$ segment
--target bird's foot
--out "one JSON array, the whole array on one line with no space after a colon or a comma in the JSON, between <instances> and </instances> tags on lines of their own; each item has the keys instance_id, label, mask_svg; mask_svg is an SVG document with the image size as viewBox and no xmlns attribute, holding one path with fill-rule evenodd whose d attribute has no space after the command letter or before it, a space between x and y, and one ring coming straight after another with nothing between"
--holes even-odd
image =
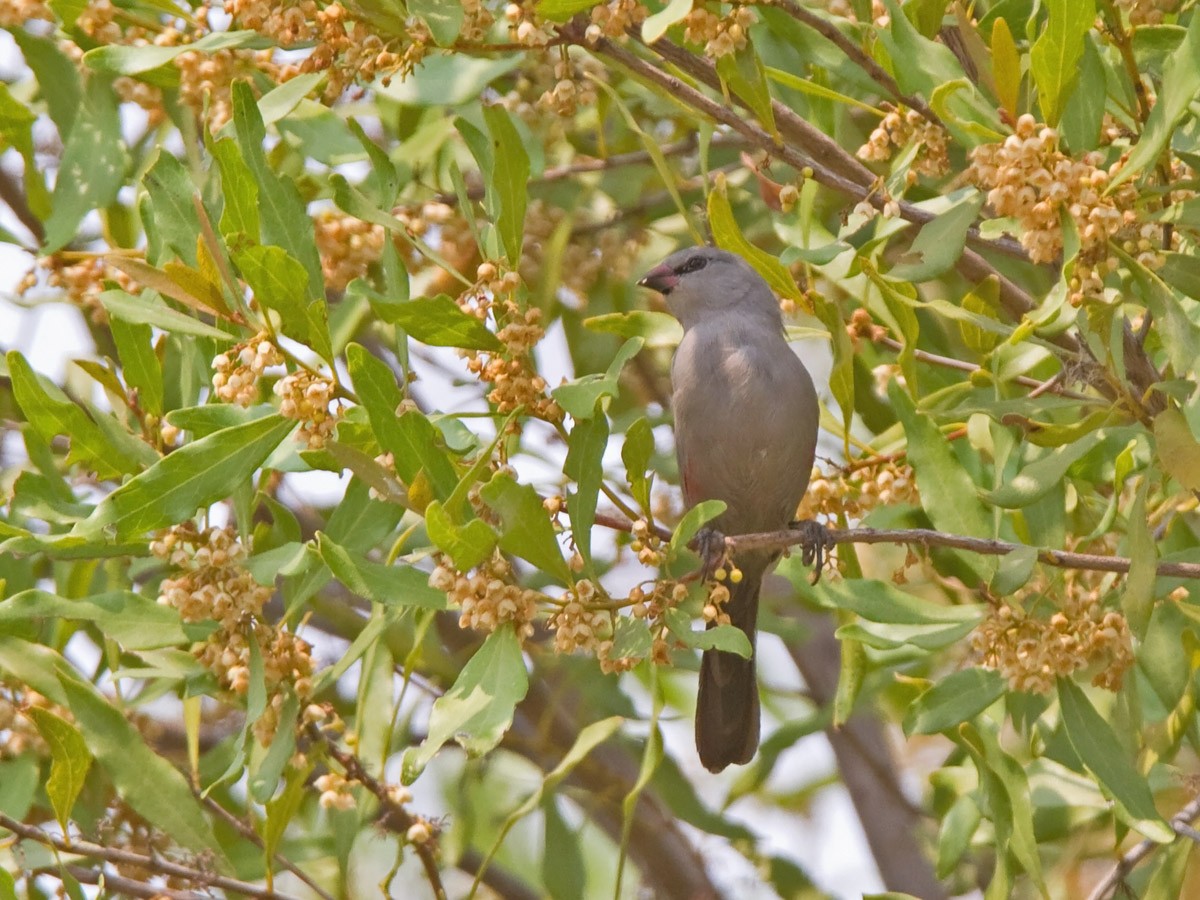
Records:
<instances>
[{"instance_id":1,"label":"bird's foot","mask_svg":"<svg viewBox=\"0 0 1200 900\"><path fill-rule=\"evenodd\" d=\"M828 550L834 547L835 543L828 529L817 520L804 520L791 522L789 527L800 535L801 558L803 565L813 565L811 583L815 584L819 581Z\"/></svg>"},{"instance_id":2,"label":"bird's foot","mask_svg":"<svg viewBox=\"0 0 1200 900\"><path fill-rule=\"evenodd\" d=\"M704 527L698 532L689 546L701 557L701 577L703 581L709 580L717 570L722 568L727 560L728 551L724 534L712 527Z\"/></svg>"}]
</instances>

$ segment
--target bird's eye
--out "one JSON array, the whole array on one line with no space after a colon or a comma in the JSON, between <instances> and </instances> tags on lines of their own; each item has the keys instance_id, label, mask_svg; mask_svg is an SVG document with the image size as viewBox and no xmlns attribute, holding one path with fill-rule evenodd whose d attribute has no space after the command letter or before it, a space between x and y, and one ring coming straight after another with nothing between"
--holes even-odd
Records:
<instances>
[{"instance_id":1,"label":"bird's eye","mask_svg":"<svg viewBox=\"0 0 1200 900\"><path fill-rule=\"evenodd\" d=\"M676 274L681 275L698 271L702 269L706 266L708 261L706 258L697 256L688 260L676 269Z\"/></svg>"}]
</instances>

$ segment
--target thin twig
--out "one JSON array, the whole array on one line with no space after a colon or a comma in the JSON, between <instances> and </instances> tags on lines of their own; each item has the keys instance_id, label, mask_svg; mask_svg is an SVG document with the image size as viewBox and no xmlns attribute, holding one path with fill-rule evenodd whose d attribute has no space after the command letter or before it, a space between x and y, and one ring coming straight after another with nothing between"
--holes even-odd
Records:
<instances>
[{"instance_id":1,"label":"thin twig","mask_svg":"<svg viewBox=\"0 0 1200 900\"><path fill-rule=\"evenodd\" d=\"M316 724L310 724L307 732L313 740L324 744L327 751L345 770L347 778L362 785L378 799L382 812L378 822L390 831L404 835L420 820L392 798L388 788L369 773L356 755L341 748L334 738L320 729ZM408 843L418 856L425 870L426 876L437 900L446 900L447 896L442 882L436 855L436 842L432 833L427 841Z\"/></svg>"},{"instance_id":2,"label":"thin twig","mask_svg":"<svg viewBox=\"0 0 1200 900\"><path fill-rule=\"evenodd\" d=\"M106 847L86 841L70 839L49 833L35 826L28 825L0 812L0 827L14 833L22 838L72 854L104 860L108 862L135 865L159 874L178 877L195 883L230 891L263 900L291 900L291 896L250 883L183 865L155 856L147 855L123 849Z\"/></svg>"},{"instance_id":3,"label":"thin twig","mask_svg":"<svg viewBox=\"0 0 1200 900\"><path fill-rule=\"evenodd\" d=\"M82 884L102 886L113 895L142 898L149 900L208 900L212 896L193 891L182 891L148 883L86 867L74 865L62 867L68 875ZM57 867L46 867L37 874L58 877L61 870Z\"/></svg>"},{"instance_id":4,"label":"thin twig","mask_svg":"<svg viewBox=\"0 0 1200 900\"><path fill-rule=\"evenodd\" d=\"M1083 402L1102 402L1099 398L1077 393L1057 386L1061 373L1046 381L1042 381L1026 376L1016 376L1010 379L1013 383L1035 389L1028 396L1032 398L1047 392ZM926 363L968 372L980 371L982 367L973 363L932 353L918 349L913 349L913 358ZM872 342L901 353L904 349L904 344L882 334L869 336Z\"/></svg>"},{"instance_id":5,"label":"thin twig","mask_svg":"<svg viewBox=\"0 0 1200 900\"><path fill-rule=\"evenodd\" d=\"M1098 883L1089 896L1087 900L1105 900L1112 895L1125 878L1138 864L1155 850L1165 845L1147 839L1139 843L1122 856L1110 872ZM1177 834L1191 835L1181 829L1187 827L1200 816L1200 795L1185 805L1171 820L1170 824Z\"/></svg>"},{"instance_id":6,"label":"thin twig","mask_svg":"<svg viewBox=\"0 0 1200 900\"><path fill-rule=\"evenodd\" d=\"M255 830L211 798L196 793L197 798L212 812L252 843L261 849L265 849L265 843ZM304 871L279 853L274 853L272 859L277 865L291 873L310 888L323 900L335 900L332 896L324 890Z\"/></svg>"},{"instance_id":7,"label":"thin twig","mask_svg":"<svg viewBox=\"0 0 1200 900\"><path fill-rule=\"evenodd\" d=\"M826 537L830 544L917 544L926 547L938 546L965 550L985 555L1006 555L1012 552L1034 550L1040 562L1055 567L1121 573L1128 573L1132 562L1127 558L1047 549L995 539L985 539L945 533L930 529L887 529L857 528L853 529L827 529ZM789 529L778 531L725 537L729 551L764 548L781 549L805 543L805 536L796 530ZM1159 562L1155 572L1160 576L1200 579L1200 563Z\"/></svg>"}]
</instances>

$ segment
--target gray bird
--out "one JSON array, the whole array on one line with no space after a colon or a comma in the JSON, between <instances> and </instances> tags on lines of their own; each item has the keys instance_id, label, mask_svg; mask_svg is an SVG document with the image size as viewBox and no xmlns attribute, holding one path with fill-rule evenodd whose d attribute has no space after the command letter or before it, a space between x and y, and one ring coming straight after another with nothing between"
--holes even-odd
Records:
<instances>
[{"instance_id":1,"label":"gray bird","mask_svg":"<svg viewBox=\"0 0 1200 900\"><path fill-rule=\"evenodd\" d=\"M767 283L740 256L710 247L693 247L673 253L638 283L661 293L685 332L671 364L677 457L685 502L690 507L706 499L724 500L727 508L711 525L728 536L787 528L806 489L813 464L819 417L818 403L810 375L786 342L778 303ZM703 654L695 728L699 758L711 772L751 761L759 743L760 711L754 659L711 649ZM725 610L754 646L759 593L763 576L779 554L773 550L754 550L737 553L732 562L743 572L741 582L733 585Z\"/></svg>"}]
</instances>

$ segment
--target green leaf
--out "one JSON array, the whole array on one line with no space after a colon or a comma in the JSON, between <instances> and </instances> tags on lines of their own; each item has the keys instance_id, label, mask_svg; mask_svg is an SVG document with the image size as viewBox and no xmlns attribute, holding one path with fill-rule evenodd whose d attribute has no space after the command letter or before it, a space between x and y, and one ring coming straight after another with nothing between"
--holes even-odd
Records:
<instances>
[{"instance_id":1,"label":"green leaf","mask_svg":"<svg viewBox=\"0 0 1200 900\"><path fill-rule=\"evenodd\" d=\"M949 730L971 719L1003 696L1006 688L1005 680L994 670L972 668L951 674L920 695L909 708L904 720L905 735L936 733Z\"/></svg>"},{"instance_id":2,"label":"green leaf","mask_svg":"<svg viewBox=\"0 0 1200 900\"><path fill-rule=\"evenodd\" d=\"M1013 477L1005 480L1001 487L988 491L980 491L980 495L987 503L1007 509L1023 508L1035 502L1060 485L1065 477L1068 469L1092 450L1107 436L1105 431L1099 430L1082 436L1073 443L1064 444L1025 466Z\"/></svg>"},{"instance_id":3,"label":"green leaf","mask_svg":"<svg viewBox=\"0 0 1200 900\"><path fill-rule=\"evenodd\" d=\"M976 537L993 537L991 517L977 496L977 487L936 425L916 408L907 393L893 380L888 386L888 396L906 434L908 458L915 471L922 506L937 529L945 532ZM985 579L990 578L996 564L993 559L964 556L963 560Z\"/></svg>"},{"instance_id":4,"label":"green leaf","mask_svg":"<svg viewBox=\"0 0 1200 900\"><path fill-rule=\"evenodd\" d=\"M760 274L776 294L793 300L803 305L805 301L790 272L777 258L755 246L746 239L737 224L723 186L717 186L709 192L707 204L708 217L714 241L720 248L740 255Z\"/></svg>"},{"instance_id":5,"label":"green leaf","mask_svg":"<svg viewBox=\"0 0 1200 900\"><path fill-rule=\"evenodd\" d=\"M1058 678L1058 696L1062 711L1062 721L1071 745L1080 759L1115 802L1118 816L1131 827L1152 841L1166 843L1174 839L1174 832L1158 813L1147 780L1127 758L1125 747L1111 726L1094 707L1080 688L1069 679Z\"/></svg>"},{"instance_id":6,"label":"green leaf","mask_svg":"<svg viewBox=\"0 0 1200 900\"><path fill-rule=\"evenodd\" d=\"M815 598L839 609L849 610L870 621L886 624L911 625L976 624L982 617L983 606L977 605L951 605L935 602L901 590L891 583L873 579L852 579L854 580L823 583L814 590Z\"/></svg>"},{"instance_id":7,"label":"green leaf","mask_svg":"<svg viewBox=\"0 0 1200 900\"><path fill-rule=\"evenodd\" d=\"M53 210L46 221L42 254L49 254L60 250L77 236L79 225L85 214L95 209L106 207L115 200L124 180L128 157L122 138L115 96L110 84L104 79L89 79L86 99L66 140L52 198Z\"/></svg>"},{"instance_id":8,"label":"green leaf","mask_svg":"<svg viewBox=\"0 0 1200 900\"><path fill-rule=\"evenodd\" d=\"M664 35L671 26L681 21L691 12L693 4L692 0L671 0L662 9L648 16L642 24L642 41L647 44L652 44ZM582 0L557 0L557 2L574 3ZM543 0L539 8L549 2L555 2L555 0Z\"/></svg>"},{"instance_id":9,"label":"green leaf","mask_svg":"<svg viewBox=\"0 0 1200 900\"><path fill-rule=\"evenodd\" d=\"M1157 549L1146 508L1147 493L1150 487L1150 479L1143 478L1139 485L1128 519L1128 550L1131 561L1130 568L1121 597L1121 607L1132 633L1139 642L1144 640L1154 605L1154 589L1156 578Z\"/></svg>"},{"instance_id":10,"label":"green leaf","mask_svg":"<svg viewBox=\"0 0 1200 900\"><path fill-rule=\"evenodd\" d=\"M384 308L383 317L391 324L399 325L411 337L427 345L486 351L497 351L502 349L503 345L481 320L465 312L448 295L440 295L433 298L413 300L407 303L389 304Z\"/></svg>"},{"instance_id":11,"label":"green leaf","mask_svg":"<svg viewBox=\"0 0 1200 900\"><path fill-rule=\"evenodd\" d=\"M85 681L64 661L59 661L58 679L75 721L95 759L107 773L118 793L131 808L181 845L195 851L210 851L218 861L223 859L222 852L200 807L185 779L165 758L149 748L136 728L89 683Z\"/></svg>"},{"instance_id":12,"label":"green leaf","mask_svg":"<svg viewBox=\"0 0 1200 900\"><path fill-rule=\"evenodd\" d=\"M1038 98L1044 121L1052 127L1056 126L1075 86L1079 63L1084 51L1084 41L1095 20L1095 0L1046 0L1048 21L1045 29L1034 43L1030 51L1031 73L1038 90Z\"/></svg>"},{"instance_id":13,"label":"green leaf","mask_svg":"<svg viewBox=\"0 0 1200 900\"><path fill-rule=\"evenodd\" d=\"M149 325L130 323L115 317L110 322L110 329L116 345L126 384L137 391L139 406L146 412L159 417L163 413L164 391L161 365L152 345L152 332Z\"/></svg>"},{"instance_id":14,"label":"green leaf","mask_svg":"<svg viewBox=\"0 0 1200 900\"><path fill-rule=\"evenodd\" d=\"M305 268L281 247L254 245L234 254L235 263L261 305L278 313L281 329L285 335L306 344L327 362L332 362L333 354L324 299L318 298L306 303L306 298L312 296Z\"/></svg>"},{"instance_id":15,"label":"green leaf","mask_svg":"<svg viewBox=\"0 0 1200 900\"><path fill-rule=\"evenodd\" d=\"M68 135L73 129L76 117L84 107L82 81L78 64L63 53L58 41L52 37L42 37L33 35L21 28L7 29L20 49L26 63L34 74L37 84L43 86L53 86L53 90L42 90L42 96L51 119L58 128L60 135Z\"/></svg>"},{"instance_id":16,"label":"green leaf","mask_svg":"<svg viewBox=\"0 0 1200 900\"><path fill-rule=\"evenodd\" d=\"M1078 154L1097 149L1107 98L1107 71L1103 57L1097 47L1093 35L1087 34L1084 39L1077 86L1063 112L1059 127L1072 154Z\"/></svg>"},{"instance_id":17,"label":"green leaf","mask_svg":"<svg viewBox=\"0 0 1200 900\"><path fill-rule=\"evenodd\" d=\"M489 198L493 198L493 214L511 266L516 269L521 259L525 214L528 201L528 182L530 174L530 160L520 136L507 111L501 105L488 105L483 108L484 118L491 137L494 163L488 185Z\"/></svg>"},{"instance_id":18,"label":"green leaf","mask_svg":"<svg viewBox=\"0 0 1200 900\"><path fill-rule=\"evenodd\" d=\"M409 13L415 16L425 23L438 46L445 47L452 45L459 36L465 13L463 4L457 0L408 0L407 5Z\"/></svg>"},{"instance_id":19,"label":"green leaf","mask_svg":"<svg viewBox=\"0 0 1200 900\"><path fill-rule=\"evenodd\" d=\"M103 480L139 471L141 462L122 453L107 438L104 432L84 409L66 397L55 385L39 376L20 353L14 350L6 356L14 398L37 435L48 444L60 435L70 438L70 451L67 458L68 463L81 463L90 468Z\"/></svg>"},{"instance_id":20,"label":"green leaf","mask_svg":"<svg viewBox=\"0 0 1200 900\"><path fill-rule=\"evenodd\" d=\"M1193 435L1184 414L1177 409L1172 408L1164 411L1155 417L1153 424L1156 456L1164 471L1188 491L1200 490L1200 444Z\"/></svg>"},{"instance_id":21,"label":"green leaf","mask_svg":"<svg viewBox=\"0 0 1200 900\"><path fill-rule=\"evenodd\" d=\"M433 703L426 739L418 747L410 748L404 755L402 767L403 784L412 784L443 745L453 737L473 758L485 754L496 746L511 725L515 707L524 697L528 688L528 675L519 642L512 625L504 625L488 636L464 667L450 689Z\"/></svg>"},{"instance_id":22,"label":"green leaf","mask_svg":"<svg viewBox=\"0 0 1200 900\"><path fill-rule=\"evenodd\" d=\"M565 22L580 12L587 10L597 5L601 0L539 0L535 8L539 16L548 20L558 22Z\"/></svg>"},{"instance_id":23,"label":"green leaf","mask_svg":"<svg viewBox=\"0 0 1200 900\"><path fill-rule=\"evenodd\" d=\"M143 178L143 185L146 191L146 201L154 217L155 253L149 254L147 261L152 264L163 263L162 245L168 247L176 257L191 266L196 266L196 239L200 231L199 219L194 205L197 189L183 163L173 154L160 149L155 161Z\"/></svg>"},{"instance_id":24,"label":"green leaf","mask_svg":"<svg viewBox=\"0 0 1200 900\"><path fill-rule=\"evenodd\" d=\"M237 142L229 138L211 142L209 148L220 170L222 199L224 204L219 226L222 235L229 241L236 235L242 234L254 241L258 241L260 234L259 199L258 186L251 171L242 156Z\"/></svg>"},{"instance_id":25,"label":"green leaf","mask_svg":"<svg viewBox=\"0 0 1200 900\"><path fill-rule=\"evenodd\" d=\"M315 243L312 224L294 181L277 173L267 159L263 148L267 132L249 82L237 79L232 85L233 121L241 153L257 184L263 235L267 243L280 247L303 266L308 276L307 297L310 301L324 300L324 281L320 260Z\"/></svg>"},{"instance_id":26,"label":"green leaf","mask_svg":"<svg viewBox=\"0 0 1200 900\"><path fill-rule=\"evenodd\" d=\"M1012 854L1046 896L1033 820L1033 808L1027 773L1017 760L1003 750L991 726L977 728L968 724L961 727L959 732L977 767L990 818L995 828L995 840L998 851L1003 855Z\"/></svg>"},{"instance_id":27,"label":"green leaf","mask_svg":"<svg viewBox=\"0 0 1200 900\"><path fill-rule=\"evenodd\" d=\"M84 64L94 71L116 75L135 75L162 67L184 52L195 51L209 53L221 50L246 48L265 49L273 47L271 41L254 31L220 31L211 33L191 43L182 43L172 46L112 44L93 49L84 54Z\"/></svg>"},{"instance_id":28,"label":"green leaf","mask_svg":"<svg viewBox=\"0 0 1200 900\"><path fill-rule=\"evenodd\" d=\"M120 590L90 595L80 599L70 599L41 590L31 590L17 593L0 602L0 622L16 622L43 619L61 619L93 622L106 635L127 650L147 650L177 645L188 642L177 611L133 592Z\"/></svg>"},{"instance_id":29,"label":"green leaf","mask_svg":"<svg viewBox=\"0 0 1200 900\"><path fill-rule=\"evenodd\" d=\"M642 339L635 337L625 342L617 352L605 373L590 373L553 389L551 394L563 409L576 419L585 419L591 416L601 398L615 396L619 391L619 377L624 365L638 353L643 345Z\"/></svg>"},{"instance_id":30,"label":"green leaf","mask_svg":"<svg viewBox=\"0 0 1200 900\"><path fill-rule=\"evenodd\" d=\"M498 540L497 535L487 523L477 518L460 525L456 522L439 501L434 501L425 508L426 529L432 543L450 556L456 568L464 572L478 565L491 556Z\"/></svg>"},{"instance_id":31,"label":"green leaf","mask_svg":"<svg viewBox=\"0 0 1200 900\"><path fill-rule=\"evenodd\" d=\"M716 69L725 87L733 92L753 113L765 130L778 140L778 136L772 104L772 99L763 64L751 41L747 40L746 45L734 53L720 56L717 60Z\"/></svg>"},{"instance_id":32,"label":"green leaf","mask_svg":"<svg viewBox=\"0 0 1200 900\"><path fill-rule=\"evenodd\" d=\"M670 552L674 553L687 546L699 531L707 524L711 522L723 513L727 507L723 500L706 500L698 503L686 512L674 530L669 546Z\"/></svg>"},{"instance_id":33,"label":"green leaf","mask_svg":"<svg viewBox=\"0 0 1200 900\"><path fill-rule=\"evenodd\" d=\"M429 586L429 577L427 573L408 565L385 565L368 560L332 540L327 534L317 533L317 551L337 580L356 595L388 607L412 607L441 610L447 608L446 594Z\"/></svg>"},{"instance_id":34,"label":"green leaf","mask_svg":"<svg viewBox=\"0 0 1200 900\"><path fill-rule=\"evenodd\" d=\"M693 630L690 626L691 618L681 610L673 609L668 611L664 619L672 633L687 646L703 650L713 649L734 654L748 660L753 654L753 648L745 632L733 625L720 625L700 630Z\"/></svg>"},{"instance_id":35,"label":"green leaf","mask_svg":"<svg viewBox=\"0 0 1200 900\"><path fill-rule=\"evenodd\" d=\"M15 98L6 84L0 83L0 142L17 151L24 161L23 181L30 210L40 218L45 218L51 210L50 197L38 168L33 135L33 126L37 119L33 111Z\"/></svg>"},{"instance_id":36,"label":"green leaf","mask_svg":"<svg viewBox=\"0 0 1200 900\"><path fill-rule=\"evenodd\" d=\"M602 465L603 457L608 445L609 429L608 420L599 403L591 418L576 421L568 436L568 451L563 468L564 473L576 482L576 490L570 494L567 507L571 522L572 538L583 559L590 566L592 561L591 550L591 533L604 474Z\"/></svg>"},{"instance_id":37,"label":"green leaf","mask_svg":"<svg viewBox=\"0 0 1200 900\"><path fill-rule=\"evenodd\" d=\"M507 474L497 474L481 490L482 499L499 514L503 522L503 529L499 541L500 548L524 559L545 574L563 583L570 583L571 576L555 534L553 526L539 496L532 486L519 484Z\"/></svg>"},{"instance_id":38,"label":"green leaf","mask_svg":"<svg viewBox=\"0 0 1200 900\"><path fill-rule=\"evenodd\" d=\"M452 463L441 449L440 434L424 415L414 408L397 417L396 412L403 398L394 376L388 366L360 345L352 344L347 347L346 358L355 389L368 414L375 435L384 449L393 454L397 473L410 490L422 472L432 487L435 498L443 500L451 495L458 483L458 477Z\"/></svg>"},{"instance_id":39,"label":"green leaf","mask_svg":"<svg viewBox=\"0 0 1200 900\"><path fill-rule=\"evenodd\" d=\"M131 323L142 323L173 333L214 339L228 342L234 339L230 334L172 308L153 292L144 292L136 296L121 290L103 291L99 296L100 302L111 316Z\"/></svg>"},{"instance_id":40,"label":"green leaf","mask_svg":"<svg viewBox=\"0 0 1200 900\"><path fill-rule=\"evenodd\" d=\"M194 515L197 510L227 497L252 474L295 427L295 421L272 415L217 432L176 450L146 471L122 485L106 497L87 520L78 524L72 534L91 539L108 530L118 540L178 523Z\"/></svg>"},{"instance_id":41,"label":"green leaf","mask_svg":"<svg viewBox=\"0 0 1200 900\"><path fill-rule=\"evenodd\" d=\"M57 715L41 707L29 706L25 712L33 721L39 733L50 749L51 757L50 775L45 785L46 792L61 828L66 831L74 804L83 786L92 761L92 757L83 738L75 727Z\"/></svg>"},{"instance_id":42,"label":"green leaf","mask_svg":"<svg viewBox=\"0 0 1200 900\"><path fill-rule=\"evenodd\" d=\"M655 448L653 433L647 418L643 417L636 420L626 431L622 445L621 455L626 471L627 480L633 496L643 511L650 511L650 492L653 476L648 471L651 456Z\"/></svg>"},{"instance_id":43,"label":"green leaf","mask_svg":"<svg viewBox=\"0 0 1200 900\"><path fill-rule=\"evenodd\" d=\"M558 803L554 797L548 797L541 803L544 817L544 835L542 859L542 876L548 895L556 900L583 900L587 880L579 876L585 871L584 858L581 847L582 830L570 828L558 808Z\"/></svg>"},{"instance_id":44,"label":"green leaf","mask_svg":"<svg viewBox=\"0 0 1200 900\"><path fill-rule=\"evenodd\" d=\"M938 650L958 643L976 628L977 622L928 623L904 625L873 622L862 620L839 627L835 633L839 641L854 640L876 649L890 650L909 645L928 651Z\"/></svg>"},{"instance_id":45,"label":"green leaf","mask_svg":"<svg viewBox=\"0 0 1200 900\"><path fill-rule=\"evenodd\" d=\"M1164 66L1162 85L1144 128L1126 163L1110 182L1106 192L1110 193L1121 184L1155 164L1164 148L1168 146L1177 126L1188 113L1189 107L1200 92L1200 65L1196 64L1200 56L1200 15L1192 14L1186 37Z\"/></svg>"},{"instance_id":46,"label":"green leaf","mask_svg":"<svg viewBox=\"0 0 1200 900\"><path fill-rule=\"evenodd\" d=\"M920 282L931 280L950 270L962 254L969 228L973 224L984 201L984 195L971 189L964 197L921 228L908 251L899 257L897 264L887 274L888 278L901 281Z\"/></svg>"},{"instance_id":47,"label":"green leaf","mask_svg":"<svg viewBox=\"0 0 1200 900\"><path fill-rule=\"evenodd\" d=\"M675 347L682 338L682 328L674 317L667 313L645 310L634 310L627 312L609 313L584 319L583 324L588 329L599 332L615 334L627 338L641 338L646 347L652 348Z\"/></svg>"},{"instance_id":48,"label":"green leaf","mask_svg":"<svg viewBox=\"0 0 1200 900\"><path fill-rule=\"evenodd\" d=\"M1008 23L1002 16L997 16L993 21L991 36L992 67L997 96L1001 104L1014 122L1019 114L1018 104L1021 76L1020 57Z\"/></svg>"},{"instance_id":49,"label":"green leaf","mask_svg":"<svg viewBox=\"0 0 1200 900\"><path fill-rule=\"evenodd\" d=\"M509 54L496 59L471 57L460 54L428 55L410 76L403 79L394 79L387 87L376 82L372 89L400 104L408 106L449 108L477 101L480 94L489 84L516 68L521 62L521 54Z\"/></svg>"}]
</instances>

